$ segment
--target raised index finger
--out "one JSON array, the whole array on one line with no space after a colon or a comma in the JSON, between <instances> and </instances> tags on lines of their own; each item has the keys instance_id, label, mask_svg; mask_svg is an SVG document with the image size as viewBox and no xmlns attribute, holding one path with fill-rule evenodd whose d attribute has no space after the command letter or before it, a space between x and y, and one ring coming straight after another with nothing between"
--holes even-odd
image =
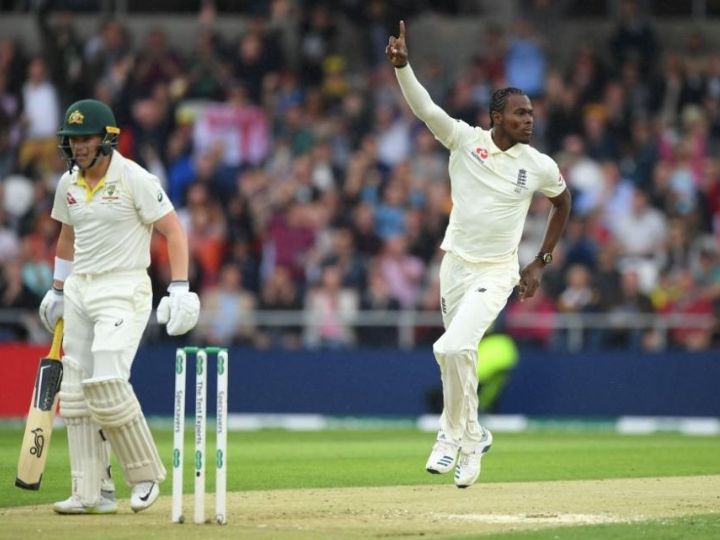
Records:
<instances>
[{"instance_id":1,"label":"raised index finger","mask_svg":"<svg viewBox=\"0 0 720 540\"><path fill-rule=\"evenodd\" d=\"M403 20L402 19L399 23L399 39L405 40L405 24Z\"/></svg>"}]
</instances>

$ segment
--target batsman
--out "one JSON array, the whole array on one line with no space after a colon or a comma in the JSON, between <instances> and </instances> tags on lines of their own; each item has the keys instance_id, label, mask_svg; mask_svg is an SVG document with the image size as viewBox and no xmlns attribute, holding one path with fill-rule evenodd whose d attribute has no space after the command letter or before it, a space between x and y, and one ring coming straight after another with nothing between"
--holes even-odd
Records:
<instances>
[{"instance_id":1,"label":"batsman","mask_svg":"<svg viewBox=\"0 0 720 540\"><path fill-rule=\"evenodd\" d=\"M42 300L38 313L45 327L51 332L60 316L64 318L63 378L59 393L60 413L67 427L72 483L71 497L53 504L55 512L62 514L114 513L117 509L114 485L110 472L109 453L111 448L123 470L125 482L132 487L130 505L136 513L149 507L157 498L166 473L137 398L129 381L133 361L152 309L152 293L149 275L151 234L154 228L166 237L172 281L158 307L157 317L171 335L182 335L196 326L200 308L199 297L188 289L188 240L172 205L157 178L116 150L120 132L110 107L99 101L89 99L76 102L67 109L59 135L59 149L69 168L57 185L51 216L62 224L56 250L53 286Z\"/></svg>"}]
</instances>

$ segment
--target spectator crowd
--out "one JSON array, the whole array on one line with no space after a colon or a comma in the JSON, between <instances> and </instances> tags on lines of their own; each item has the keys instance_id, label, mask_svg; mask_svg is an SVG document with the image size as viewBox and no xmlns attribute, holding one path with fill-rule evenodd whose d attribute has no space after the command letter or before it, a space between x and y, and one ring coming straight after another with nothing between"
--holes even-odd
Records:
<instances>
[{"instance_id":1,"label":"spectator crowd","mask_svg":"<svg viewBox=\"0 0 720 540\"><path fill-rule=\"evenodd\" d=\"M397 345L397 328L354 327L359 311L439 310L438 272L440 245L450 210L446 152L407 109L383 50L388 36L396 30L397 18L382 1L362 2L350 16L330 3L275 0L251 15L235 39L224 38L213 26L218 15L210 2L204 3L186 51L172 46L165 28L155 27L143 36L132 36L121 20L106 19L91 37L81 40L71 15L41 11L35 14L42 41L32 53L11 39L0 37L0 309L35 311L51 280L58 225L49 216L55 187L64 170L55 135L66 107L78 98L94 97L111 105L121 129L119 151L160 177L190 237L192 286L201 296L203 311L195 342L263 347L332 347ZM522 303L512 297L499 324L522 344L567 348L568 333L552 327L555 316L605 313L609 318L663 314L698 323L673 327L666 342L656 329L618 325L586 331L585 346L656 350L664 346L698 351L718 345L714 318L720 304L720 54L706 45L703 34L689 31L683 48L667 48L634 0L624 0L619 17L601 43L579 43L568 65L559 65L548 52L548 39L530 15L507 28L479 28L476 55L455 74L436 62L412 57L419 77L434 98L452 117L489 128L488 103L493 90L508 85L523 88L533 100L535 124L534 146L556 158L575 199L572 220L536 297ZM540 197L532 204L520 250L522 264L536 255L549 207ZM351 65L339 51L341 20L356 24L365 47L360 65ZM157 299L168 283L168 266L162 237L154 236L151 274ZM257 312L303 312L302 321L280 327L256 321ZM29 339L27 323L0 318L0 340ZM414 342L431 344L439 329L418 326Z\"/></svg>"}]
</instances>

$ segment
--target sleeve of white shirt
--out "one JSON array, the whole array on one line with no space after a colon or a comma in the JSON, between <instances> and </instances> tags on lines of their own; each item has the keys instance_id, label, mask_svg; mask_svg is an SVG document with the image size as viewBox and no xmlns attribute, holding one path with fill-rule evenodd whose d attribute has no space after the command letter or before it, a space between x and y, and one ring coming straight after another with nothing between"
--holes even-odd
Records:
<instances>
[{"instance_id":1,"label":"sleeve of white shirt","mask_svg":"<svg viewBox=\"0 0 720 540\"><path fill-rule=\"evenodd\" d=\"M67 194L70 185L69 178L69 173L65 173L61 178L56 188L53 205L51 212L51 217L56 220L64 224L71 225L68 207Z\"/></svg>"},{"instance_id":2,"label":"sleeve of white shirt","mask_svg":"<svg viewBox=\"0 0 720 540\"><path fill-rule=\"evenodd\" d=\"M150 174L146 174L133 180L133 192L135 205L143 223L149 224L153 223L174 209L173 205L156 177Z\"/></svg>"},{"instance_id":3,"label":"sleeve of white shirt","mask_svg":"<svg viewBox=\"0 0 720 540\"><path fill-rule=\"evenodd\" d=\"M426 124L439 142L449 149L453 149L457 140L457 132L460 122L450 117L442 108L435 104L427 91L417 79L409 63L404 67L395 69L396 76L405 99L413 113Z\"/></svg>"},{"instance_id":4,"label":"sleeve of white shirt","mask_svg":"<svg viewBox=\"0 0 720 540\"><path fill-rule=\"evenodd\" d=\"M557 164L553 159L548 156L543 156L546 161L545 174L538 190L548 197L552 198L560 195L566 188L566 184Z\"/></svg>"}]
</instances>

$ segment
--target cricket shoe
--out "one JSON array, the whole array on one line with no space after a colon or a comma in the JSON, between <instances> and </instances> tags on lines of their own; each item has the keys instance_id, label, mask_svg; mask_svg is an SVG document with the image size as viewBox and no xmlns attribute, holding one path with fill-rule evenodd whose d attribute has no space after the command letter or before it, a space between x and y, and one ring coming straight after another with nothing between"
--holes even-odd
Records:
<instances>
[{"instance_id":1,"label":"cricket shoe","mask_svg":"<svg viewBox=\"0 0 720 540\"><path fill-rule=\"evenodd\" d=\"M488 429L481 427L483 433L480 441L471 445L461 447L455 473L454 481L458 488L466 488L475 483L480 474L482 457L491 449L493 438L492 434Z\"/></svg>"},{"instance_id":2,"label":"cricket shoe","mask_svg":"<svg viewBox=\"0 0 720 540\"><path fill-rule=\"evenodd\" d=\"M65 500L54 503L53 510L59 514L112 514L117 512L117 501L116 503L114 492L103 491L99 501L93 505L87 505L83 504L78 495L73 495Z\"/></svg>"},{"instance_id":3,"label":"cricket shoe","mask_svg":"<svg viewBox=\"0 0 720 540\"><path fill-rule=\"evenodd\" d=\"M157 482L151 481L138 482L133 486L130 501L131 509L136 513L146 509L152 505L157 499L159 495L159 486Z\"/></svg>"},{"instance_id":4,"label":"cricket shoe","mask_svg":"<svg viewBox=\"0 0 720 540\"><path fill-rule=\"evenodd\" d=\"M455 442L449 439L444 432L440 432L429 456L426 466L426 470L432 474L444 474L450 471L455 464L460 446Z\"/></svg>"}]
</instances>

